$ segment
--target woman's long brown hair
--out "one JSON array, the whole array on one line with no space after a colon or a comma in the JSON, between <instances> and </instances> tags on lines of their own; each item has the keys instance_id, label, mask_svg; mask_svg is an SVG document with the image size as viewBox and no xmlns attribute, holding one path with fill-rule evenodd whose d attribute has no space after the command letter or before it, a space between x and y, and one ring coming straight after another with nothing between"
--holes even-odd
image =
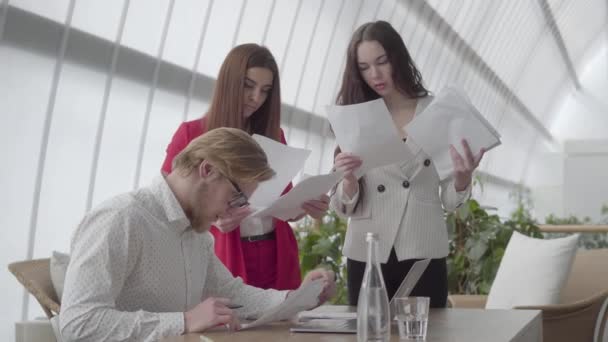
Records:
<instances>
[{"instance_id":1,"label":"woman's long brown hair","mask_svg":"<svg viewBox=\"0 0 608 342\"><path fill-rule=\"evenodd\" d=\"M280 108L281 104L280 91L280 83L277 64L273 56L267 48L256 44L244 44L235 47L229 52L220 69L210 108L206 115L206 130L222 127L230 127L242 129L251 134L260 134L280 142ZM262 106L246 120L243 115L243 103L246 71L253 67L265 68L271 71L273 75L272 89Z\"/></svg>"},{"instance_id":2,"label":"woman's long brown hair","mask_svg":"<svg viewBox=\"0 0 608 342\"><path fill-rule=\"evenodd\" d=\"M397 89L404 94L411 98L421 98L429 95L428 90L424 87L421 75L409 53L399 33L387 21L377 21L364 24L354 32L348 47L345 70L343 75L341 87L337 96L336 103L340 105L350 105L374 100L381 97L364 81L358 68L357 53L359 45L364 41L377 41L384 49L392 68L392 78ZM363 176L359 181L359 195L357 205L362 201L365 181ZM334 158L341 151L338 145L334 152Z\"/></svg>"}]
</instances>

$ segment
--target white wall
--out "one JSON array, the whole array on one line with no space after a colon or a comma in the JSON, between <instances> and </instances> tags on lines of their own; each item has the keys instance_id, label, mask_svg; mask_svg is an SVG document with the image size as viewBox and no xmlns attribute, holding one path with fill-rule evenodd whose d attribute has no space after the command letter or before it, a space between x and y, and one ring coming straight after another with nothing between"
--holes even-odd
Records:
<instances>
[{"instance_id":1,"label":"white wall","mask_svg":"<svg viewBox=\"0 0 608 342\"><path fill-rule=\"evenodd\" d=\"M533 155L536 160L530 162L530 167L526 175L526 183L530 184L532 200L534 206L532 211L534 216L539 222L543 222L548 215L553 214L559 217L563 216L564 210L564 190L563 186L565 177L564 170L564 163L565 155L560 152L539 151Z\"/></svg>"},{"instance_id":2,"label":"white wall","mask_svg":"<svg viewBox=\"0 0 608 342\"><path fill-rule=\"evenodd\" d=\"M606 140L608 136L608 103L606 95L608 94L608 57L607 48L590 49L590 54L586 55L578 73L582 87L580 91L562 92L565 96L557 99L550 114L549 126L551 132L563 143L563 152L553 152L539 144L534 159L530 161L530 166L526 173L525 181L532 189L535 217L542 222L550 213L563 217L573 214L581 218L588 216L595 219L599 218L601 205L608 202L608 196L606 191L608 164L606 157ZM605 37L600 36L595 44L601 45L605 41Z\"/></svg>"},{"instance_id":3,"label":"white wall","mask_svg":"<svg viewBox=\"0 0 608 342\"><path fill-rule=\"evenodd\" d=\"M564 215L574 215L581 218L589 216L595 223L601 218L601 206L608 203L608 140L586 140L584 141L569 141L565 146L566 157L564 168Z\"/></svg>"}]
</instances>

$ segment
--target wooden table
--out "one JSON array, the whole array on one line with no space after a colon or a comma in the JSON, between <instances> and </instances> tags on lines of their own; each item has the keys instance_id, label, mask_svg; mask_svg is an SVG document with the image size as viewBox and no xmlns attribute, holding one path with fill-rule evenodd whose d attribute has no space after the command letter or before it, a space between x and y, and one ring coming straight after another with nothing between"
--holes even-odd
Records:
<instances>
[{"instance_id":1,"label":"wooden table","mask_svg":"<svg viewBox=\"0 0 608 342\"><path fill-rule=\"evenodd\" d=\"M482 342L492 341L497 342L503 341L524 342L542 342L542 327L541 310L494 310L472 309L431 309L428 326L427 341L434 341L441 342L445 341ZM297 342L308 341L331 342L356 342L356 334L350 334L291 333L289 329L291 322L278 322L270 325L249 330L230 333L223 329L215 329L204 333L203 335L215 342L229 341L233 342L246 341L288 341ZM188 335L164 339L163 342L201 342L200 334L190 334ZM399 341L397 328L394 323L391 328L391 341Z\"/></svg>"}]
</instances>

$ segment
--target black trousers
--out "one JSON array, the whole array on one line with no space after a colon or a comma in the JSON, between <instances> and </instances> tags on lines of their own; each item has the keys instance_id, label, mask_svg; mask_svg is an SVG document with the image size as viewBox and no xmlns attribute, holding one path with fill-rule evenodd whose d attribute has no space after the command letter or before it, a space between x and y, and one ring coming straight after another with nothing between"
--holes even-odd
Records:
<instances>
[{"instance_id":1,"label":"black trousers","mask_svg":"<svg viewBox=\"0 0 608 342\"><path fill-rule=\"evenodd\" d=\"M437 308L441 308L446 307L448 290L447 277L447 269L446 258L432 259L430 263L418 282L412 290L410 296L415 296L430 297L430 307ZM398 288L414 263L421 259L413 259L398 261L394 248L392 248L387 264L381 264L381 269L387 290L389 300L393 297ZM351 259L347 259L347 285L349 297L349 301L351 305L357 305L360 290L365 270L366 263L357 261Z\"/></svg>"}]
</instances>

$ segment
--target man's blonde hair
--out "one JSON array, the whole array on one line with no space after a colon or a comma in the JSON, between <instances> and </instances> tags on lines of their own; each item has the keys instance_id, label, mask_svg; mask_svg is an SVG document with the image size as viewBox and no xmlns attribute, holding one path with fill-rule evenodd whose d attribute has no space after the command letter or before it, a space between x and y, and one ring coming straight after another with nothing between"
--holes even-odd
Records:
<instances>
[{"instance_id":1,"label":"man's blonde hair","mask_svg":"<svg viewBox=\"0 0 608 342\"><path fill-rule=\"evenodd\" d=\"M234 181L247 183L264 181L273 177L275 173L268 163L267 156L259 144L247 133L239 129L223 127L208 131L190 142L188 146L175 157L173 163L173 169L186 176L198 168L202 161L206 160L214 166L225 176Z\"/></svg>"}]
</instances>

